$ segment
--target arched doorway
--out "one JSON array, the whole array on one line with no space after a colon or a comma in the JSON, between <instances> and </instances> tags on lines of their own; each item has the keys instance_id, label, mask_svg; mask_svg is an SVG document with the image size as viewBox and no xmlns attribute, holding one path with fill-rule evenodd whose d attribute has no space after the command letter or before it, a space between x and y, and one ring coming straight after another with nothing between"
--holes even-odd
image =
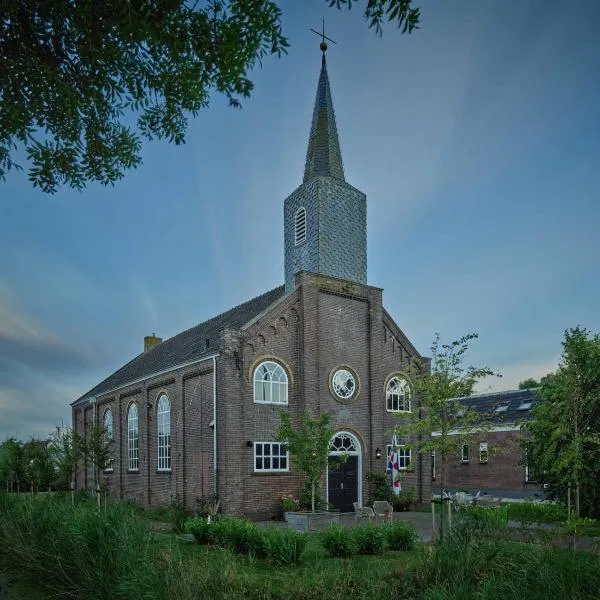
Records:
<instances>
[{"instance_id":1,"label":"arched doorway","mask_svg":"<svg viewBox=\"0 0 600 600\"><path fill-rule=\"evenodd\" d=\"M362 493L362 458L360 442L354 434L346 431L340 431L333 436L330 445L327 478L327 501L335 508L344 512L353 512L353 502L361 503Z\"/></svg>"}]
</instances>

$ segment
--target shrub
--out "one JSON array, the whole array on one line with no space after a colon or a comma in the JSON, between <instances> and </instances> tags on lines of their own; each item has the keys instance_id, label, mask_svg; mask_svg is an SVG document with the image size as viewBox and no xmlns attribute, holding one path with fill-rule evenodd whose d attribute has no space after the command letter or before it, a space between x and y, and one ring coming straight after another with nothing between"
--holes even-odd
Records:
<instances>
[{"instance_id":1,"label":"shrub","mask_svg":"<svg viewBox=\"0 0 600 600\"><path fill-rule=\"evenodd\" d=\"M369 497L368 505L372 505L374 501L392 501L392 492L389 479L385 474L371 471L367 473L366 479L368 483Z\"/></svg>"},{"instance_id":2,"label":"shrub","mask_svg":"<svg viewBox=\"0 0 600 600\"><path fill-rule=\"evenodd\" d=\"M382 528L371 524L352 528L352 534L353 540L358 553L361 554L380 554L383 550L385 539L385 533Z\"/></svg>"},{"instance_id":3,"label":"shrub","mask_svg":"<svg viewBox=\"0 0 600 600\"><path fill-rule=\"evenodd\" d=\"M355 553L355 546L353 538L350 532L341 526L334 524L329 524L321 533L321 541L324 548L329 555L333 557L348 557Z\"/></svg>"},{"instance_id":4,"label":"shrub","mask_svg":"<svg viewBox=\"0 0 600 600\"><path fill-rule=\"evenodd\" d=\"M411 510L415 506L416 500L416 496L415 491L413 487L406 487L397 496L393 494L392 495L391 501L395 511L401 512Z\"/></svg>"},{"instance_id":5,"label":"shrub","mask_svg":"<svg viewBox=\"0 0 600 600\"><path fill-rule=\"evenodd\" d=\"M181 533L185 531L185 523L187 516L181 496L178 492L170 495L169 507L168 514L169 520L172 524L175 531Z\"/></svg>"},{"instance_id":6,"label":"shrub","mask_svg":"<svg viewBox=\"0 0 600 600\"><path fill-rule=\"evenodd\" d=\"M413 523L409 522L397 521L386 528L386 538L388 545L391 550L400 550L405 551L413 549L419 538L417 532Z\"/></svg>"},{"instance_id":7,"label":"shrub","mask_svg":"<svg viewBox=\"0 0 600 600\"><path fill-rule=\"evenodd\" d=\"M311 510L312 504L311 500L311 496L312 492L310 483L306 482L303 487L300 494L299 503L300 507L305 510ZM322 502L320 490L317 486L315 489L315 507L321 506Z\"/></svg>"},{"instance_id":8,"label":"shrub","mask_svg":"<svg viewBox=\"0 0 600 600\"><path fill-rule=\"evenodd\" d=\"M296 511L300 509L300 500L296 498L290 494L284 494L281 498L281 502L282 508L284 512L291 511Z\"/></svg>"},{"instance_id":9,"label":"shrub","mask_svg":"<svg viewBox=\"0 0 600 600\"><path fill-rule=\"evenodd\" d=\"M200 517L195 517L188 520L186 524L186 531L194 536L197 543L202 544L207 544L213 542L213 528L212 524L209 524L207 519Z\"/></svg>"},{"instance_id":10,"label":"shrub","mask_svg":"<svg viewBox=\"0 0 600 600\"><path fill-rule=\"evenodd\" d=\"M286 529L272 529L262 532L268 559L273 565L280 566L294 565L300 563L307 543L307 534L301 533Z\"/></svg>"},{"instance_id":11,"label":"shrub","mask_svg":"<svg viewBox=\"0 0 600 600\"><path fill-rule=\"evenodd\" d=\"M265 541L263 531L256 525L244 519L230 516L226 516L208 525L209 531L209 537L219 546L230 549L239 554L252 554L259 557L264 557L266 553Z\"/></svg>"}]
</instances>

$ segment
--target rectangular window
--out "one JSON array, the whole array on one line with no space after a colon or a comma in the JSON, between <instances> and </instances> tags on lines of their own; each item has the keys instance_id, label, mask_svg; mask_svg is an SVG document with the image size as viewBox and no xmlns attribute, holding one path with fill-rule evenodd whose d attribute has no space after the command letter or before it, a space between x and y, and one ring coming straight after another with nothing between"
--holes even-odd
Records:
<instances>
[{"instance_id":1,"label":"rectangular window","mask_svg":"<svg viewBox=\"0 0 600 600\"><path fill-rule=\"evenodd\" d=\"M469 457L469 445L467 444L463 444L461 450L461 462L464 463L468 463L470 458Z\"/></svg>"},{"instance_id":2,"label":"rectangular window","mask_svg":"<svg viewBox=\"0 0 600 600\"><path fill-rule=\"evenodd\" d=\"M395 447L398 453L398 470L405 470L409 468L411 461L411 447L403 445L400 445ZM387 444L387 450L388 462L389 464L392 451L392 445Z\"/></svg>"},{"instance_id":3,"label":"rectangular window","mask_svg":"<svg viewBox=\"0 0 600 600\"><path fill-rule=\"evenodd\" d=\"M479 462L483 464L488 462L488 456L489 458L488 450L488 446L487 442L481 442L479 446Z\"/></svg>"},{"instance_id":4,"label":"rectangular window","mask_svg":"<svg viewBox=\"0 0 600 600\"><path fill-rule=\"evenodd\" d=\"M284 444L277 442L254 442L254 472L284 472L289 470L289 458L287 449Z\"/></svg>"},{"instance_id":5,"label":"rectangular window","mask_svg":"<svg viewBox=\"0 0 600 600\"><path fill-rule=\"evenodd\" d=\"M139 470L139 439L138 418L137 405L132 405L129 410L128 415L128 428L127 432L128 436L128 469L131 471L135 471Z\"/></svg>"},{"instance_id":6,"label":"rectangular window","mask_svg":"<svg viewBox=\"0 0 600 600\"><path fill-rule=\"evenodd\" d=\"M434 449L431 453L431 479L434 480L436 479L436 454Z\"/></svg>"}]
</instances>

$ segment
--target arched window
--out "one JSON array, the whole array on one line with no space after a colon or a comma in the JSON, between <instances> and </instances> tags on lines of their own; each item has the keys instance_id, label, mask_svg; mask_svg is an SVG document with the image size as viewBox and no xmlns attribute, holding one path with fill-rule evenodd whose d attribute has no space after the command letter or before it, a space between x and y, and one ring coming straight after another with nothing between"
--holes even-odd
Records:
<instances>
[{"instance_id":1,"label":"arched window","mask_svg":"<svg viewBox=\"0 0 600 600\"><path fill-rule=\"evenodd\" d=\"M296 210L294 221L294 237L295 245L299 245L305 242L307 236L306 215L306 211L304 207L301 207Z\"/></svg>"},{"instance_id":2,"label":"arched window","mask_svg":"<svg viewBox=\"0 0 600 600\"><path fill-rule=\"evenodd\" d=\"M103 422L103 426L108 440L113 440L113 420L112 411L108 407L104 413Z\"/></svg>"},{"instance_id":3,"label":"arched window","mask_svg":"<svg viewBox=\"0 0 600 600\"><path fill-rule=\"evenodd\" d=\"M288 378L286 372L278 363L271 361L264 361L255 369L254 376L254 402L262 403L288 404Z\"/></svg>"},{"instance_id":4,"label":"arched window","mask_svg":"<svg viewBox=\"0 0 600 600\"><path fill-rule=\"evenodd\" d=\"M406 379L396 376L390 379L386 388L386 409L390 412L411 412L411 393L409 385Z\"/></svg>"},{"instance_id":5,"label":"arched window","mask_svg":"<svg viewBox=\"0 0 600 600\"><path fill-rule=\"evenodd\" d=\"M109 407L104 411L103 419L103 423L105 439L106 442L110 442L113 438L113 419L112 412ZM113 471L112 458L109 458L106 464L105 468L105 472L109 472Z\"/></svg>"},{"instance_id":6,"label":"arched window","mask_svg":"<svg viewBox=\"0 0 600 600\"><path fill-rule=\"evenodd\" d=\"M135 471L139 470L139 431L138 408L136 403L132 403L129 407L127 415L128 467L129 470Z\"/></svg>"},{"instance_id":7,"label":"arched window","mask_svg":"<svg viewBox=\"0 0 600 600\"><path fill-rule=\"evenodd\" d=\"M167 471L171 470L171 455L170 432L170 413L171 411L170 402L167 396L163 394L160 396L157 406L158 459L158 471Z\"/></svg>"}]
</instances>

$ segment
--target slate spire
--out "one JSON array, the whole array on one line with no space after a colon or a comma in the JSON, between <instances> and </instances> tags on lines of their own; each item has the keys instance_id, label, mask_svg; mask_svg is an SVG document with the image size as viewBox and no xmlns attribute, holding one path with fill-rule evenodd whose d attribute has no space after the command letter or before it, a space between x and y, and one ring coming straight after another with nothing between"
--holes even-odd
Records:
<instances>
[{"instance_id":1,"label":"slate spire","mask_svg":"<svg viewBox=\"0 0 600 600\"><path fill-rule=\"evenodd\" d=\"M325 52L322 47L323 52L321 69L314 108L303 181L305 182L317 175L329 176L345 181L343 166L336 125L335 117L326 65Z\"/></svg>"}]
</instances>

